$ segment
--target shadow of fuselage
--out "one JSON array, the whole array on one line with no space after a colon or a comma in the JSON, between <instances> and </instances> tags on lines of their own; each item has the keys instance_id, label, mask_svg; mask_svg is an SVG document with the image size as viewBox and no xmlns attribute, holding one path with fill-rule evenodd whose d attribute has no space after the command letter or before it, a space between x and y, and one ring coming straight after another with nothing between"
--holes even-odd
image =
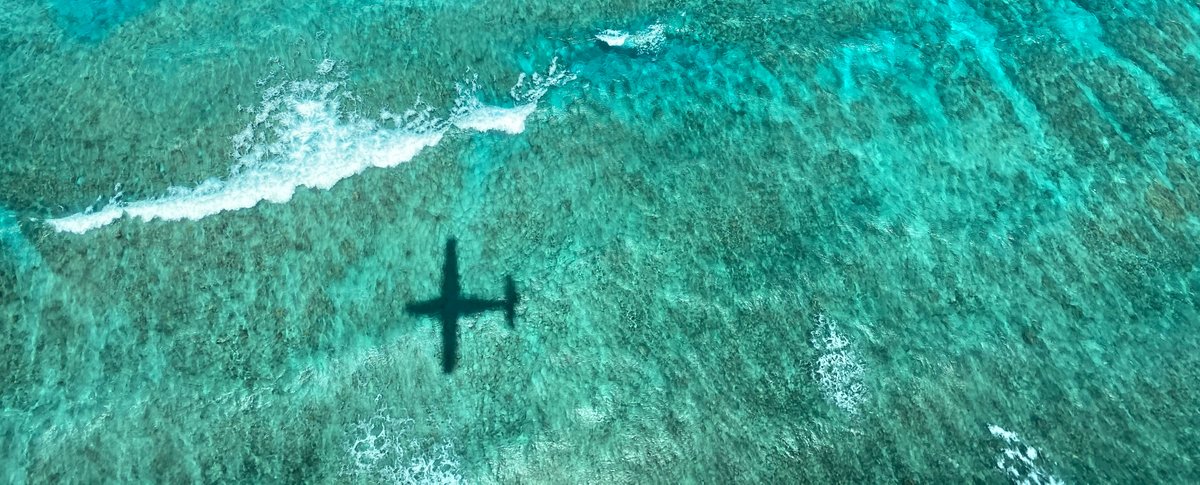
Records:
<instances>
[{"instance_id":1,"label":"shadow of fuselage","mask_svg":"<svg viewBox=\"0 0 1200 485\"><path fill-rule=\"evenodd\" d=\"M504 311L507 324L511 328L515 327L515 308L519 300L512 277L506 276L504 299L497 300L476 298L463 294L457 260L456 240L452 238L446 241L446 253L442 273L441 294L435 299L413 302L406 304L406 312L412 315L437 317L442 324L442 365L444 373L451 373L457 365L459 336L459 321L462 317L489 311Z\"/></svg>"}]
</instances>

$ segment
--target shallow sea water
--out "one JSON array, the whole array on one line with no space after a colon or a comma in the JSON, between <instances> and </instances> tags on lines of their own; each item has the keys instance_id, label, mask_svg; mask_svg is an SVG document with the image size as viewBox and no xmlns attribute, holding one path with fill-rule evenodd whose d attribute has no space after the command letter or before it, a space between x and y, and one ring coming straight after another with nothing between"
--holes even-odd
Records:
<instances>
[{"instance_id":1,"label":"shallow sea water","mask_svg":"<svg viewBox=\"0 0 1200 485\"><path fill-rule=\"evenodd\" d=\"M383 1L247 2L0 0L0 350L0 478L9 483L185 482L324 483L1194 483L1200 480L1200 308L1200 7L1185 1L627 2L622 3ZM464 291L498 298L511 275L521 296L513 329L495 312L463 319L457 370L443 373L439 324L405 313L405 304L437 295L448 238L456 238Z\"/></svg>"}]
</instances>

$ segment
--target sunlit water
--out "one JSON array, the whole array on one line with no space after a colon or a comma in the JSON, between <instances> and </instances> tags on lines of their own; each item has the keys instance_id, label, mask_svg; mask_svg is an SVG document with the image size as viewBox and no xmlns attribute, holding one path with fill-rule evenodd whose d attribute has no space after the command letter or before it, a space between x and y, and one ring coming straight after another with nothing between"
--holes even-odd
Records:
<instances>
[{"instance_id":1,"label":"sunlit water","mask_svg":"<svg viewBox=\"0 0 1200 485\"><path fill-rule=\"evenodd\" d=\"M1190 2L632 2L625 4L343 1L290 2L0 1L0 324L0 479L5 482L700 483L1127 483L1200 481L1200 296L1200 9ZM457 370L443 374L439 324L405 313L405 304L437 295L448 238L456 238L464 291L498 299L510 274L521 293L514 329L496 312L463 319Z\"/></svg>"}]
</instances>

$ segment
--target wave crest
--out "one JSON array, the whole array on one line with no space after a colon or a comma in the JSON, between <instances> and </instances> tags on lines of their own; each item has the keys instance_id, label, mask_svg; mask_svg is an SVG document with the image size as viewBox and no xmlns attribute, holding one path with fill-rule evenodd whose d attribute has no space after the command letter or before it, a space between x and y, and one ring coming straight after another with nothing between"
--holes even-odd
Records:
<instances>
[{"instance_id":1,"label":"wave crest","mask_svg":"<svg viewBox=\"0 0 1200 485\"><path fill-rule=\"evenodd\" d=\"M325 60L317 66L318 79L282 82L266 89L250 123L231 139L234 164L226 178L210 178L193 187L171 187L161 197L129 202L114 200L104 207L46 221L57 231L82 233L105 226L125 216L149 220L196 220L225 211L246 209L262 202L287 203L299 187L329 189L339 181L372 167L389 168L411 160L424 149L435 145L452 129L480 132L495 131L511 134L523 133L526 120L549 90L575 79L573 73L559 68L555 59L546 74L520 75L510 92L514 106L496 106L482 103L474 80L458 84L458 98L447 117L419 101L399 115L384 110L374 119L348 112L341 103L355 96L345 87L344 73L335 71L336 62Z\"/></svg>"}]
</instances>

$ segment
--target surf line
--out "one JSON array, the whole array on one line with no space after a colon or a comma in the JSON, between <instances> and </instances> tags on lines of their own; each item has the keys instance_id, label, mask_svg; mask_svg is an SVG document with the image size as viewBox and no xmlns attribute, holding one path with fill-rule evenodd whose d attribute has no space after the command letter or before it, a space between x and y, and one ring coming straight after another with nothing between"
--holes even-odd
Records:
<instances>
[{"instance_id":1,"label":"surf line","mask_svg":"<svg viewBox=\"0 0 1200 485\"><path fill-rule=\"evenodd\" d=\"M53 230L81 234L110 224L125 216L147 220L198 220L217 213L250 208L263 201L274 203L288 202L299 187L329 189L339 181L372 167L389 168L411 160L424 149L438 144L451 129L479 132L495 131L516 135L524 131L526 119L536 110L539 100L551 89L575 79L574 73L559 67L555 58L545 73L521 74L510 92L514 106L505 107L483 104L474 79L457 85L458 96L447 117L441 118L420 102L400 115L383 111L376 120L344 112L340 101L351 96L340 81L288 81L266 90L253 120L232 139L235 164L226 178L210 178L193 187L170 187L163 196L137 201L113 200L101 208L45 220ZM324 60L316 71L321 76L332 72L333 60Z\"/></svg>"}]
</instances>

